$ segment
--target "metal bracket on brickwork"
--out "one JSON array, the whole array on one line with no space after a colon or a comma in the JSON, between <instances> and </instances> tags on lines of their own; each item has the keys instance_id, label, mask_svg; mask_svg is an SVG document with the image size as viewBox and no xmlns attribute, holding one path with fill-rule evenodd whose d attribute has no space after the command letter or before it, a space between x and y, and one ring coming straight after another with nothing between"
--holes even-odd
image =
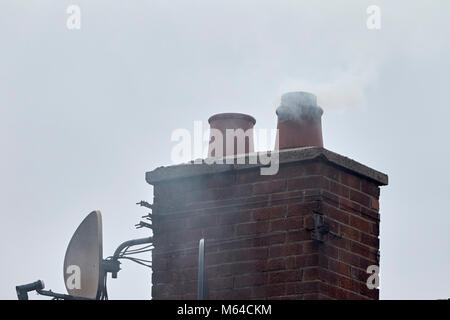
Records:
<instances>
[{"instance_id":1,"label":"metal bracket on brickwork","mask_svg":"<svg viewBox=\"0 0 450 320\"><path fill-rule=\"evenodd\" d=\"M314 213L312 216L313 222L312 226L307 227L306 230L312 232L311 235L312 239L317 241L322 242L324 241L324 237L327 233L328 234L336 238L341 238L341 236L330 231L330 227L329 226L325 221L325 219L323 215Z\"/></svg>"},{"instance_id":2,"label":"metal bracket on brickwork","mask_svg":"<svg viewBox=\"0 0 450 320\"><path fill-rule=\"evenodd\" d=\"M143 227L147 228L152 229L152 220L151 213L150 213L146 215L141 217L141 218L145 218L146 220L150 221L150 223L142 221L135 225L136 229L145 228ZM153 205L145 201L141 201L135 204L151 209L153 208Z\"/></svg>"}]
</instances>

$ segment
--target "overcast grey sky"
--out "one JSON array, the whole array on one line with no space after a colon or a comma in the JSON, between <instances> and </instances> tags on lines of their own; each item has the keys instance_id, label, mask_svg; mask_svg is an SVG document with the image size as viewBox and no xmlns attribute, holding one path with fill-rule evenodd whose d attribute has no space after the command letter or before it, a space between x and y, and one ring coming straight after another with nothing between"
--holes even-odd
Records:
<instances>
[{"instance_id":1,"label":"overcast grey sky","mask_svg":"<svg viewBox=\"0 0 450 320\"><path fill-rule=\"evenodd\" d=\"M135 230L133 226L146 211L133 204L140 199L152 201L152 188L144 180L145 173L158 166L171 164L171 132L179 127L193 130L194 120L206 121L210 115L220 112L244 112L257 118L256 128L276 128L275 111L280 94L292 90L310 90L318 94L319 102L324 109L323 126L325 147L388 174L391 183L381 191L381 299L433 299L450 297L450 208L448 203L450 168L449 138L450 2L446 0L422 1L293 1L230 0L188 1L163 0L127 1L108 0L34 1L2 0L0 4L0 141L1 158L0 209L0 243L2 254L0 265L0 299L16 299L14 286L42 278L53 291L65 292L62 270L65 249L75 228L90 211L100 209L103 215L104 256L110 255L121 241L148 235L145 230ZM108 281L110 299L150 299L150 271L126 261L118 279ZM72 3L81 7L81 30L68 30L66 9ZM381 30L368 30L366 8L373 4L381 7Z\"/></svg>"}]
</instances>

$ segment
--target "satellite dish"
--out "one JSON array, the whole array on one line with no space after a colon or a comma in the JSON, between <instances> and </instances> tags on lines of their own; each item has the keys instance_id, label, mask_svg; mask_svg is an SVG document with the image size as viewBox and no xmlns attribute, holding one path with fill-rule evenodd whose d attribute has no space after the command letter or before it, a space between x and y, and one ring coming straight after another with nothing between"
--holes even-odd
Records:
<instances>
[{"instance_id":1,"label":"satellite dish","mask_svg":"<svg viewBox=\"0 0 450 320\"><path fill-rule=\"evenodd\" d=\"M102 251L102 220L100 211L92 211L81 223L73 235L67 248L64 261L64 280L68 295L92 299L98 299L102 290L103 282L102 270L101 269L103 252Z\"/></svg>"}]
</instances>

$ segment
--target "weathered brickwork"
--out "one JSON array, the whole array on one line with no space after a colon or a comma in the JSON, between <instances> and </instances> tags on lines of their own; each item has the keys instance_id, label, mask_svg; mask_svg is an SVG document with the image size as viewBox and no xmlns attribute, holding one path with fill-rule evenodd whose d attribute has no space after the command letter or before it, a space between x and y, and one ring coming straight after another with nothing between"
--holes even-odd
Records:
<instances>
[{"instance_id":1,"label":"weathered brickwork","mask_svg":"<svg viewBox=\"0 0 450 320\"><path fill-rule=\"evenodd\" d=\"M378 265L377 254L379 247L379 183L335 165L324 159L318 158L312 160L282 164L277 175L262 177L258 168L239 170L154 183L154 204L153 215L154 237L152 293L154 299L197 299L198 242L203 237L206 241L206 266L210 299L378 299L378 290L369 290L366 285L367 276L366 270L369 265ZM319 241L313 236L316 216L321 216L329 229Z\"/></svg>"}]
</instances>

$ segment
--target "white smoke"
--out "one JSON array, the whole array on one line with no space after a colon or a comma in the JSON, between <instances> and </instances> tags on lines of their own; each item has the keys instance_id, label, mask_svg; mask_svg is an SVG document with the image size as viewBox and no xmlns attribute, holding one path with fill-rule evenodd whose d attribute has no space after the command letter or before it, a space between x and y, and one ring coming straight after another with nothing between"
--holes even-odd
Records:
<instances>
[{"instance_id":1,"label":"white smoke","mask_svg":"<svg viewBox=\"0 0 450 320\"><path fill-rule=\"evenodd\" d=\"M365 106L367 100L365 91L370 84L376 79L375 72L371 69L360 69L358 70L350 70L335 72L333 75L331 72L329 78L322 82L299 79L295 80L291 79L281 86L280 94L292 91L305 91L310 92L316 95L318 105L325 110L356 108L361 108Z\"/></svg>"}]
</instances>

